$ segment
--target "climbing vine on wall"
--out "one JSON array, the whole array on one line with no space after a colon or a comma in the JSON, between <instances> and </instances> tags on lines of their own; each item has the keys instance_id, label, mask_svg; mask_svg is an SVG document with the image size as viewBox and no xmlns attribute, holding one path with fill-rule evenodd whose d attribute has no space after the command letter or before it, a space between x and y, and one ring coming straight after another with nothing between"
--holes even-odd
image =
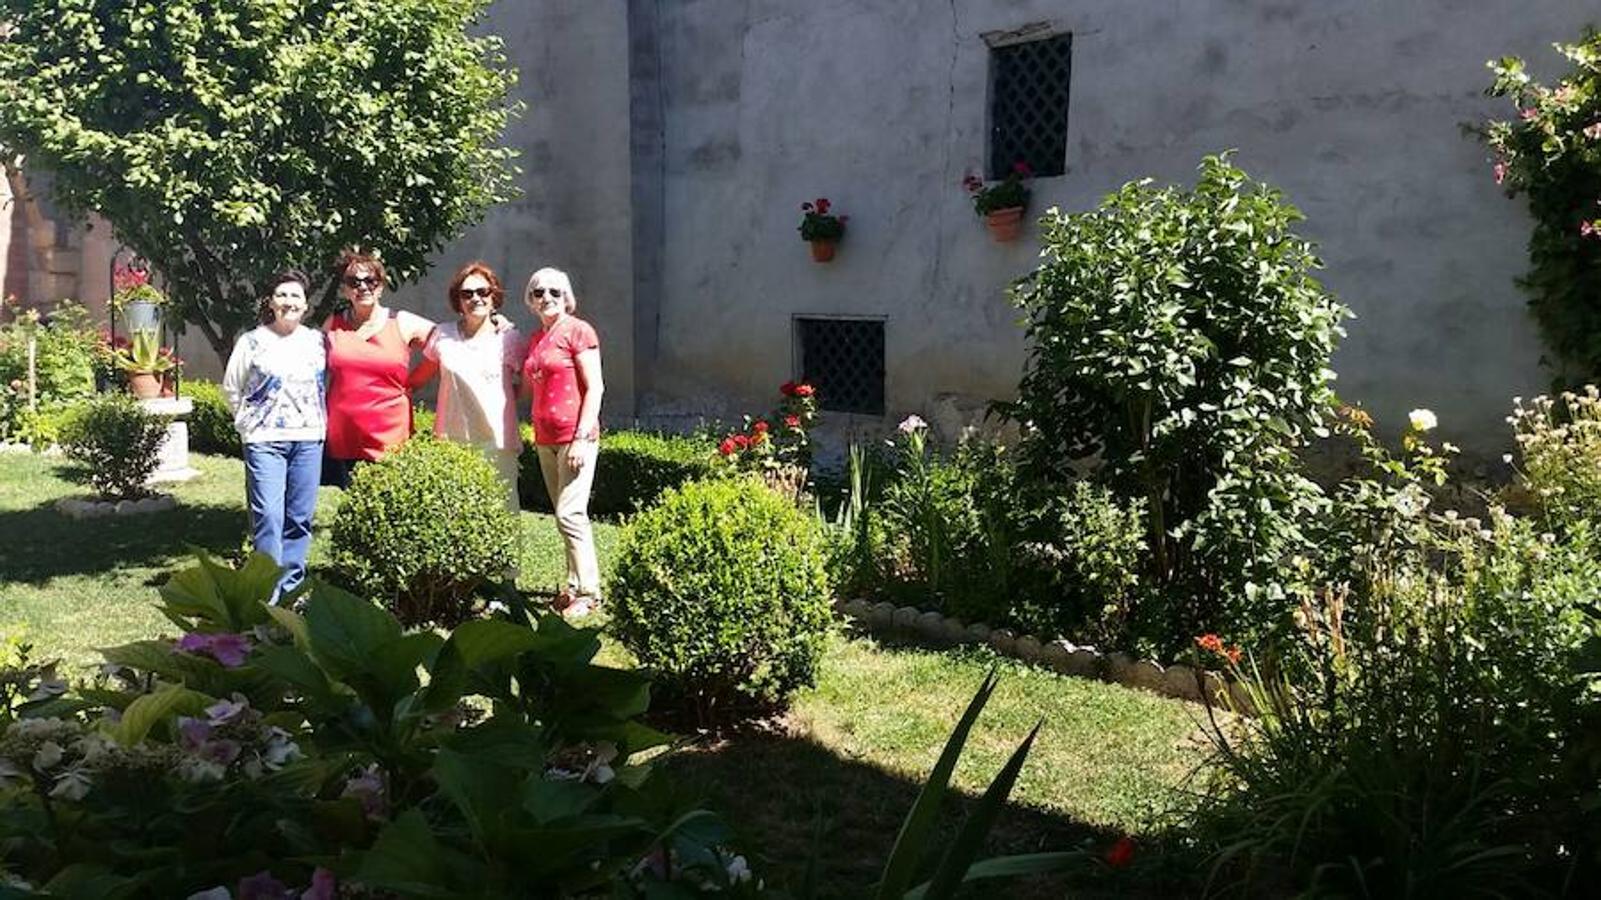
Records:
<instances>
[{"instance_id":1,"label":"climbing vine on wall","mask_svg":"<svg viewBox=\"0 0 1601 900\"><path fill-rule=\"evenodd\" d=\"M1530 269L1520 281L1549 351L1547 359L1562 382L1590 381L1601 375L1601 33L1589 28L1578 43L1554 45L1572 67L1555 85L1542 84L1527 73L1522 59L1507 56L1488 64L1496 76L1489 94L1510 99L1516 106L1516 118L1490 122L1482 132L1494 152L1493 177L1511 196L1526 195L1535 224L1529 243Z\"/></svg>"}]
</instances>

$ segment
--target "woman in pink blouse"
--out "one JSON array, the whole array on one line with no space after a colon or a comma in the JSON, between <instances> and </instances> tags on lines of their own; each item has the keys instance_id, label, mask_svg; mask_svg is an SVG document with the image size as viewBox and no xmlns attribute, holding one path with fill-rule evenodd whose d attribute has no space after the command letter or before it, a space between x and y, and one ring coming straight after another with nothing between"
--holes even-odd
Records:
<instances>
[{"instance_id":1,"label":"woman in pink blouse","mask_svg":"<svg viewBox=\"0 0 1601 900\"><path fill-rule=\"evenodd\" d=\"M532 393L532 424L542 473L566 550L567 582L557 601L557 608L573 616L584 615L600 601L600 578L588 508L599 440L599 416L603 387L598 337L592 326L574 315L576 300L569 276L558 269L542 268L532 275L525 291L525 303L540 318L541 330L532 341L523 364L524 381Z\"/></svg>"}]
</instances>

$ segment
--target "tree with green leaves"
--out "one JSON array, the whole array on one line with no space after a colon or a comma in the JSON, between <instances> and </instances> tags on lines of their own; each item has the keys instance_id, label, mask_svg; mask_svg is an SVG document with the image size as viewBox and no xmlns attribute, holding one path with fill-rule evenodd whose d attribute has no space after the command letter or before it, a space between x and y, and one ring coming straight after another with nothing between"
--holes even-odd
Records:
<instances>
[{"instance_id":1,"label":"tree with green leaves","mask_svg":"<svg viewBox=\"0 0 1601 900\"><path fill-rule=\"evenodd\" d=\"M499 145L504 126L519 104L508 95L516 77L497 37L471 34L489 0L0 0L0 148L51 174L53 197L72 213L99 212L129 248L147 258L164 276L178 316L199 328L224 360L237 333L254 323L257 303L272 273L291 266L317 273L318 316L328 314L337 294L328 265L344 245L360 245L379 250L393 278L412 281L426 271L430 255L514 192L513 151Z\"/></svg>"}]
</instances>

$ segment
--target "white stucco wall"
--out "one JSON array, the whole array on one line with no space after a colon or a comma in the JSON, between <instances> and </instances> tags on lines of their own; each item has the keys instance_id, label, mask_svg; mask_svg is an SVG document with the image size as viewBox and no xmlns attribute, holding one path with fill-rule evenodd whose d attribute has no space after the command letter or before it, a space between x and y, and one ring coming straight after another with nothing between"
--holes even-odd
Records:
<instances>
[{"instance_id":1,"label":"white stucco wall","mask_svg":"<svg viewBox=\"0 0 1601 900\"><path fill-rule=\"evenodd\" d=\"M521 152L523 196L491 209L484 222L434 257L434 269L421 283L396 290L393 303L441 321L450 318L445 289L456 268L473 259L484 259L502 276L507 288L506 312L527 332L537 323L521 302L523 288L534 269L549 265L569 271L580 300L579 314L593 322L601 338L606 386L605 409L609 422L631 417L634 406L632 223L627 3L622 0L502 0L491 7L483 28L504 38L509 60L520 72L518 92L528 105L525 115L509 124L506 139Z\"/></svg>"},{"instance_id":2,"label":"white stucco wall","mask_svg":"<svg viewBox=\"0 0 1601 900\"><path fill-rule=\"evenodd\" d=\"M1232 147L1246 171L1283 189L1308 217L1302 232L1321 246L1327 283L1358 315L1336 360L1341 393L1393 425L1414 405L1437 409L1448 435L1483 453L1499 453L1510 396L1540 388L1539 347L1513 279L1523 270L1529 224L1521 201L1506 201L1491 183L1486 151L1459 127L1508 110L1481 94L1490 79L1485 59L1520 53L1543 75L1559 67L1549 42L1576 38L1585 22L1601 22L1601 0L1413 0L1407 3L1128 2L1124 0L862 0L804 4L781 0L679 0L659 4L664 165L659 346L649 407L722 413L764 407L774 386L792 374L791 317L796 314L887 316L889 418L921 409L938 393L998 398L1014 390L1025 346L1002 288L1034 263L1033 228L1014 246L991 243L959 183L984 161L988 53L984 35L1039 23L1075 35L1066 175L1036 182L1033 209L1085 210L1120 183L1140 176L1189 181L1202 154ZM796 233L800 201L826 195L851 216L850 231L833 264L813 264Z\"/></svg>"}]
</instances>

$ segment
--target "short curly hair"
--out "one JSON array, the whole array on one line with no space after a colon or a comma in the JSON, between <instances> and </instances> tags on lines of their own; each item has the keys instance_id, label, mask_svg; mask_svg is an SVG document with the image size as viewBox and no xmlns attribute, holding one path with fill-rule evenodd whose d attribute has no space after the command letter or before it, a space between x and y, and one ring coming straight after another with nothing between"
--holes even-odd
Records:
<instances>
[{"instance_id":1,"label":"short curly hair","mask_svg":"<svg viewBox=\"0 0 1601 900\"><path fill-rule=\"evenodd\" d=\"M390 287L385 267L377 254L355 247L350 247L343 250L333 268L334 275L342 280L352 267L360 265L371 269L379 280L380 287Z\"/></svg>"},{"instance_id":2,"label":"short curly hair","mask_svg":"<svg viewBox=\"0 0 1601 900\"><path fill-rule=\"evenodd\" d=\"M449 283L447 291L447 304L452 311L458 314L462 312L459 294L462 285L467 278L475 274L484 278L488 283L492 293L491 300L493 309L499 312L504 302L504 288L502 282L490 266L482 260L474 260L465 264L458 269Z\"/></svg>"}]
</instances>

